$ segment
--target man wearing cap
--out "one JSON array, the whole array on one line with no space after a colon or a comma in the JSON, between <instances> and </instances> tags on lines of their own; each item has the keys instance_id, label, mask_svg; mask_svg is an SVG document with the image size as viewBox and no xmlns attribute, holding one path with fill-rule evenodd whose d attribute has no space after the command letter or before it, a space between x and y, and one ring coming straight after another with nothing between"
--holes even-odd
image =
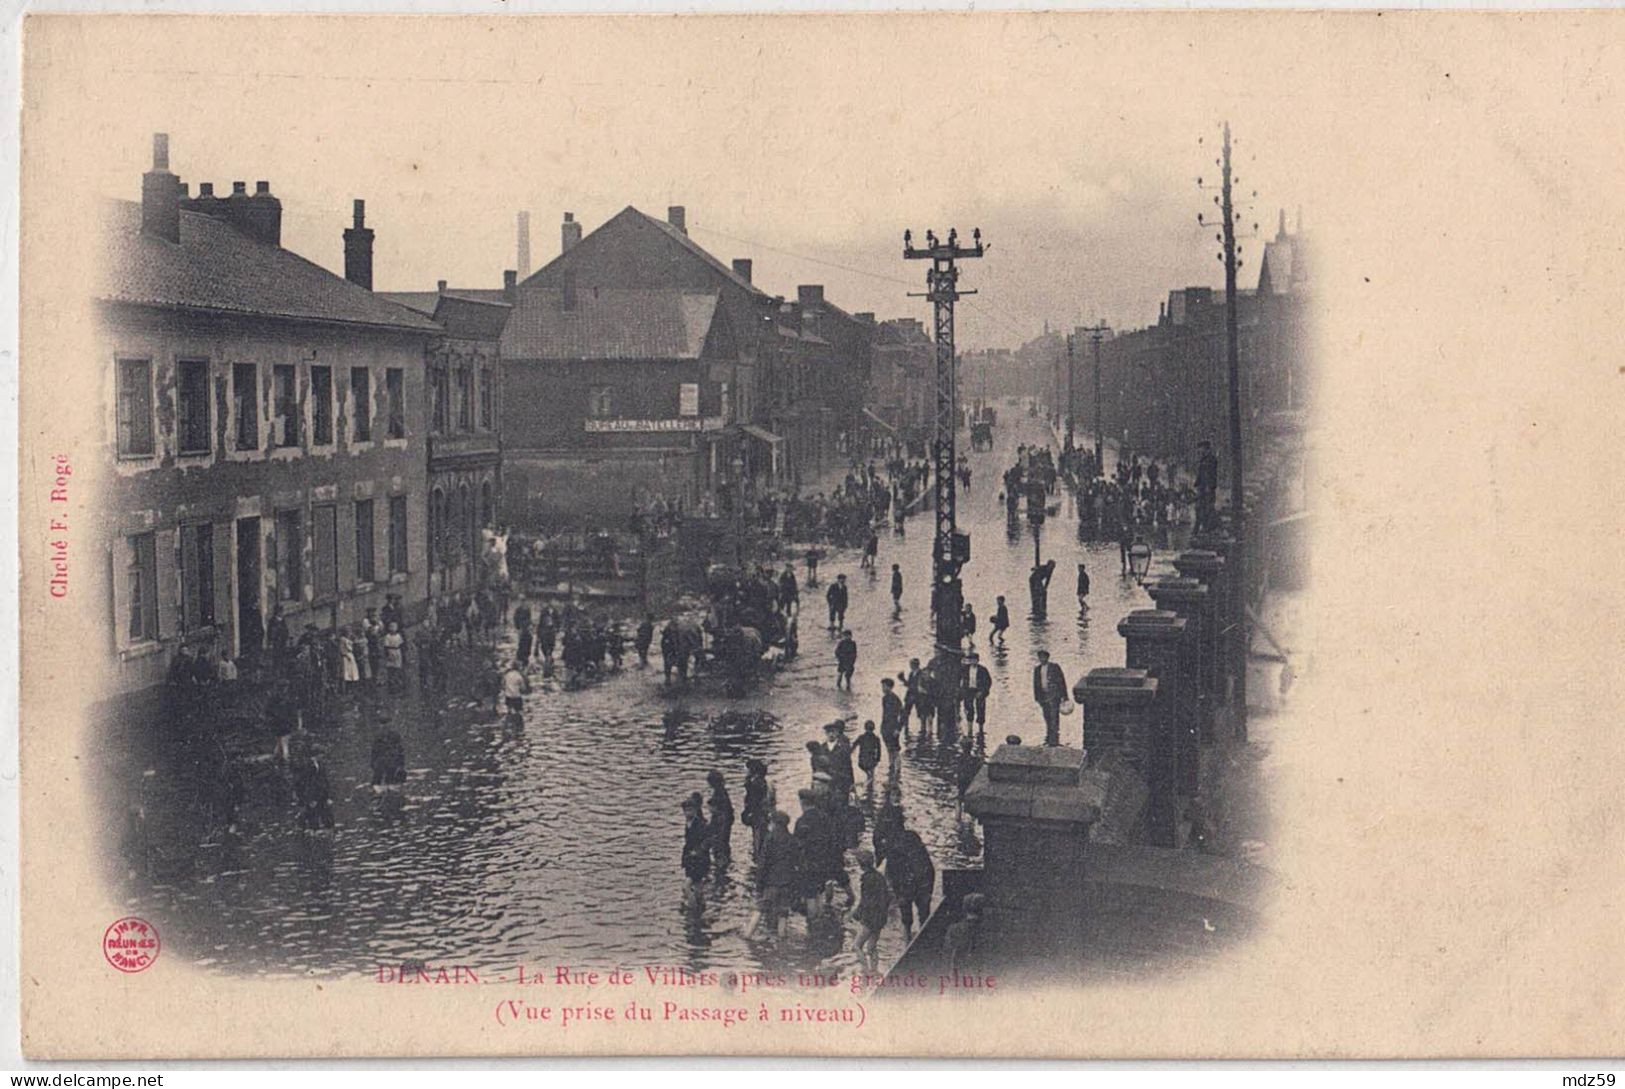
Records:
<instances>
[{"instance_id":1,"label":"man wearing cap","mask_svg":"<svg viewBox=\"0 0 1625 1089\"><path fill-rule=\"evenodd\" d=\"M835 720L825 726L827 759L830 775L832 796L844 803L855 783L855 776L852 764L852 745L846 736L845 723L841 720Z\"/></svg>"},{"instance_id":2,"label":"man wearing cap","mask_svg":"<svg viewBox=\"0 0 1625 1089\"><path fill-rule=\"evenodd\" d=\"M837 667L837 688L843 687L850 692L859 648L850 630L843 630L835 651Z\"/></svg>"},{"instance_id":3,"label":"man wearing cap","mask_svg":"<svg viewBox=\"0 0 1625 1089\"><path fill-rule=\"evenodd\" d=\"M966 655L961 697L965 712L967 726L974 725L980 728L985 727L987 698L991 690L991 674L985 665L981 664L975 651Z\"/></svg>"},{"instance_id":4,"label":"man wearing cap","mask_svg":"<svg viewBox=\"0 0 1625 1089\"><path fill-rule=\"evenodd\" d=\"M1037 655L1038 663L1033 672L1033 686L1034 698L1041 708L1046 730L1045 745L1056 746L1060 745L1059 734L1060 705L1068 698L1066 679L1060 667L1050 661L1048 650L1038 650Z\"/></svg>"}]
</instances>

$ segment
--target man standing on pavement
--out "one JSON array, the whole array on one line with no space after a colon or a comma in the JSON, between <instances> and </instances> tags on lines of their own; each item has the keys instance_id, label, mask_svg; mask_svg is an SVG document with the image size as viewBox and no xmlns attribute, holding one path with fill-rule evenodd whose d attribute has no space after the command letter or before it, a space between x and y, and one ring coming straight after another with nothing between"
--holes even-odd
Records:
<instances>
[{"instance_id":1,"label":"man standing on pavement","mask_svg":"<svg viewBox=\"0 0 1625 1089\"><path fill-rule=\"evenodd\" d=\"M1196 471L1195 488L1197 495L1195 530L1199 532L1212 528L1215 518L1215 507L1219 466L1210 441L1203 440L1198 443L1199 454Z\"/></svg>"},{"instance_id":2,"label":"man standing on pavement","mask_svg":"<svg viewBox=\"0 0 1625 1089\"><path fill-rule=\"evenodd\" d=\"M1050 661L1048 650L1038 650L1037 655L1038 663L1033 672L1033 686L1034 698L1041 708L1046 730L1046 746L1056 746L1060 745L1059 734L1060 707L1068 697L1066 679L1060 667Z\"/></svg>"},{"instance_id":3,"label":"man standing on pavement","mask_svg":"<svg viewBox=\"0 0 1625 1089\"><path fill-rule=\"evenodd\" d=\"M894 616L900 614L903 591L903 577L899 565L894 563L891 570L891 577L890 590L892 599L894 603Z\"/></svg>"}]
</instances>

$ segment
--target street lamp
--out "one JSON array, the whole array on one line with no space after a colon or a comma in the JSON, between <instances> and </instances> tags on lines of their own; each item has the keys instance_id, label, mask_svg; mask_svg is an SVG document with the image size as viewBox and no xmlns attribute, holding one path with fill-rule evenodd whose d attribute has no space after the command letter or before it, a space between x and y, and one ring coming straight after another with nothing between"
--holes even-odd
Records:
<instances>
[{"instance_id":1,"label":"street lamp","mask_svg":"<svg viewBox=\"0 0 1625 1089\"><path fill-rule=\"evenodd\" d=\"M1152 548L1143 541L1137 540L1130 547L1128 555L1130 573L1134 578L1137 584L1143 586L1149 574L1153 553Z\"/></svg>"}]
</instances>

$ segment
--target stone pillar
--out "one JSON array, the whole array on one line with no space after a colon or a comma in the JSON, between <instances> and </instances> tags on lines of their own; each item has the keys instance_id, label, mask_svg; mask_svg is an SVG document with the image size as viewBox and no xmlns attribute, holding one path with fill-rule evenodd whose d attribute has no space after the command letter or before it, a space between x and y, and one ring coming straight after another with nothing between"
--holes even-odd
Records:
<instances>
[{"instance_id":1,"label":"stone pillar","mask_svg":"<svg viewBox=\"0 0 1625 1089\"><path fill-rule=\"evenodd\" d=\"M1137 610L1121 621L1117 629L1127 642L1126 655L1128 667L1146 670L1158 685L1150 716L1149 757L1145 774L1150 795L1148 818L1151 842L1159 846L1176 846L1180 795L1195 795L1199 755L1196 728L1187 680L1189 663L1187 621L1166 610Z\"/></svg>"},{"instance_id":2,"label":"stone pillar","mask_svg":"<svg viewBox=\"0 0 1625 1089\"><path fill-rule=\"evenodd\" d=\"M982 823L984 848L982 892L987 899L983 934L990 956L1002 966L1052 964L1070 959L1078 950L1088 915L1084 877L1090 827L1099 819L1104 796L1099 780L1084 772L1085 756L1079 748L1001 745L967 790L965 808Z\"/></svg>"},{"instance_id":3,"label":"stone pillar","mask_svg":"<svg viewBox=\"0 0 1625 1089\"><path fill-rule=\"evenodd\" d=\"M1075 683L1073 690L1074 701L1083 711L1083 747L1092 763L1098 763L1108 753L1117 753L1126 764L1144 775L1148 766L1150 742L1150 719L1159 684L1144 668L1096 668Z\"/></svg>"},{"instance_id":4,"label":"stone pillar","mask_svg":"<svg viewBox=\"0 0 1625 1089\"><path fill-rule=\"evenodd\" d=\"M1193 696L1200 740L1210 742L1214 737L1214 712L1209 673L1212 650L1207 641L1206 617L1210 608L1208 588L1196 578L1168 576L1146 587L1158 609L1172 611L1187 621L1187 643L1190 653L1189 691Z\"/></svg>"},{"instance_id":5,"label":"stone pillar","mask_svg":"<svg viewBox=\"0 0 1625 1089\"><path fill-rule=\"evenodd\" d=\"M1173 562L1181 577L1194 578L1208 589L1202 621L1203 661L1205 686L1216 713L1226 696L1226 672L1221 634L1226 623L1227 605L1223 558L1214 552L1203 548L1182 552Z\"/></svg>"}]
</instances>

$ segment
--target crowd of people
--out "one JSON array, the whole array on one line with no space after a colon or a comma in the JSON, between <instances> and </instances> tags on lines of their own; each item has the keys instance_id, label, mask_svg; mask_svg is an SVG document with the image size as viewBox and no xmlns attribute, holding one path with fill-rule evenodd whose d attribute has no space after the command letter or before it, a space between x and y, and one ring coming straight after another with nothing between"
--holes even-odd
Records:
<instances>
[{"instance_id":1,"label":"crowd of people","mask_svg":"<svg viewBox=\"0 0 1625 1089\"><path fill-rule=\"evenodd\" d=\"M896 749L890 741L891 762L881 803L867 819L855 776L860 770L871 792L882 749L872 719L854 744L843 719L825 725L823 741L807 741L810 769L808 784L796 790L799 814L794 820L781 806L764 761L754 758L745 760L741 822L751 834L749 883L757 902L745 930L751 939L782 939L791 916L803 916L809 935L843 931L846 919L854 923L853 945L867 970L879 969L878 940L893 914L899 918L907 939L930 914L936 883L936 867L919 833L907 826L897 783ZM693 791L680 803L684 816L681 862L692 900L702 899L707 881L732 863L735 808L722 771L714 770L707 775L708 792Z\"/></svg>"}]
</instances>

